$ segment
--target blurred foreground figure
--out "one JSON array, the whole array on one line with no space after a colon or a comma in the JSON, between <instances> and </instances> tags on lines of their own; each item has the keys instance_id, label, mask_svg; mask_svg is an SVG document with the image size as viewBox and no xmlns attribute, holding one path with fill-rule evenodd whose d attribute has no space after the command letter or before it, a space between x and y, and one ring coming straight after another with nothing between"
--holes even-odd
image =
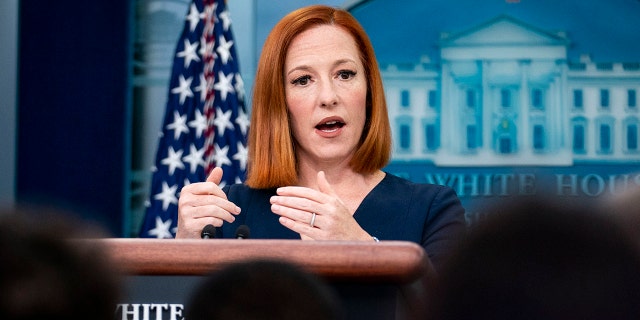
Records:
<instances>
[{"instance_id":1,"label":"blurred foreground figure","mask_svg":"<svg viewBox=\"0 0 640 320\"><path fill-rule=\"evenodd\" d=\"M288 262L269 260L251 260L230 265L214 273L205 279L193 293L185 310L185 318L191 320L208 320L225 319L248 320L329 320L344 319L342 307L337 297L330 287L318 277Z\"/></svg>"},{"instance_id":2,"label":"blurred foreground figure","mask_svg":"<svg viewBox=\"0 0 640 320\"><path fill-rule=\"evenodd\" d=\"M115 307L120 294L120 284L112 265L107 262L104 254L99 247L88 245L81 246L71 241L90 234L94 237L99 234L93 229L85 235L84 226L68 216L45 209L33 210L22 209L9 212L0 212L0 320L43 320L72 319L113 320Z\"/></svg>"},{"instance_id":3,"label":"blurred foreground figure","mask_svg":"<svg viewBox=\"0 0 640 320\"><path fill-rule=\"evenodd\" d=\"M603 203L604 210L620 222L625 229L629 231L636 243L640 244L640 186L636 185L629 185L623 192L604 198Z\"/></svg>"},{"instance_id":4,"label":"blurred foreground figure","mask_svg":"<svg viewBox=\"0 0 640 320\"><path fill-rule=\"evenodd\" d=\"M565 199L561 203L545 198L530 198L502 204L490 209L488 218L470 230L469 235L453 255L441 276L439 287L435 294L432 319L640 319L640 258L637 248L625 232L609 216L597 211L598 206L587 203L576 204Z\"/></svg>"}]
</instances>

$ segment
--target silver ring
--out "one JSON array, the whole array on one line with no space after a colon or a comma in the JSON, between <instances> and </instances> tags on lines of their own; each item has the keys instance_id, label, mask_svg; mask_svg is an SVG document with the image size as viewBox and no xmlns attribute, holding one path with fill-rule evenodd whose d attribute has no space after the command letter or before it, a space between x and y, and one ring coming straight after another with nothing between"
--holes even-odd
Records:
<instances>
[{"instance_id":1,"label":"silver ring","mask_svg":"<svg viewBox=\"0 0 640 320\"><path fill-rule=\"evenodd\" d=\"M315 211L313 214L312 212L312 216L310 222L310 227L313 228L314 226L315 221L317 213L316 215Z\"/></svg>"}]
</instances>

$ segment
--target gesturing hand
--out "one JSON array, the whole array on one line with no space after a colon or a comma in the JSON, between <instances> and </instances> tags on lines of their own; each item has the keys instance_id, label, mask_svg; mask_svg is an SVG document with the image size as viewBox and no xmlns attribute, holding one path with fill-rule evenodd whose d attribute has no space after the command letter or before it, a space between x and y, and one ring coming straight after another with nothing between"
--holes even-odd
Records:
<instances>
[{"instance_id":1,"label":"gesturing hand","mask_svg":"<svg viewBox=\"0 0 640 320\"><path fill-rule=\"evenodd\" d=\"M183 187L180 194L178 209L178 229L176 234L176 238L200 238L201 231L205 225L211 224L219 228L225 221L230 223L235 220L235 215L240 214L240 208L228 200L225 194L219 186L224 171L221 168L217 167L213 169L205 182L195 183Z\"/></svg>"},{"instance_id":2,"label":"gesturing hand","mask_svg":"<svg viewBox=\"0 0 640 320\"><path fill-rule=\"evenodd\" d=\"M319 190L303 187L290 186L278 188L276 196L271 197L271 210L280 216L279 220L281 224L295 232L299 233L303 239L328 240L372 240L368 233L362 229L344 203L326 179L324 172L320 171L317 175L317 183Z\"/></svg>"}]
</instances>

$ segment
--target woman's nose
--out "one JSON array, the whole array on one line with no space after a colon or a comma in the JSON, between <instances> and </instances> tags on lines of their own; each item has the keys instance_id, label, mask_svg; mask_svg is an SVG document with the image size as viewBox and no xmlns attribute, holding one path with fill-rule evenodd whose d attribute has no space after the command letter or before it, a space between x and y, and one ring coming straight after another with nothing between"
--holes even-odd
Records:
<instances>
[{"instance_id":1,"label":"woman's nose","mask_svg":"<svg viewBox=\"0 0 640 320\"><path fill-rule=\"evenodd\" d=\"M319 96L320 105L324 107L337 105L338 101L338 96L334 84L330 81L324 81L321 86Z\"/></svg>"}]
</instances>

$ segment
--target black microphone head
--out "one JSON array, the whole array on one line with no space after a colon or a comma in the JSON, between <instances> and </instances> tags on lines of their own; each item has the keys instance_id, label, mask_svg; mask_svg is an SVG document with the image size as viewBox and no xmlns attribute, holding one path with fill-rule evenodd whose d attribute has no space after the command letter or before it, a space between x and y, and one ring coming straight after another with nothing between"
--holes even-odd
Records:
<instances>
[{"instance_id":1,"label":"black microphone head","mask_svg":"<svg viewBox=\"0 0 640 320\"><path fill-rule=\"evenodd\" d=\"M243 224L238 227L235 234L237 239L248 239L250 235L250 230L248 226Z\"/></svg>"},{"instance_id":2,"label":"black microphone head","mask_svg":"<svg viewBox=\"0 0 640 320\"><path fill-rule=\"evenodd\" d=\"M213 225L209 224L202 229L201 236L202 239L207 239L214 238L216 229Z\"/></svg>"}]
</instances>

